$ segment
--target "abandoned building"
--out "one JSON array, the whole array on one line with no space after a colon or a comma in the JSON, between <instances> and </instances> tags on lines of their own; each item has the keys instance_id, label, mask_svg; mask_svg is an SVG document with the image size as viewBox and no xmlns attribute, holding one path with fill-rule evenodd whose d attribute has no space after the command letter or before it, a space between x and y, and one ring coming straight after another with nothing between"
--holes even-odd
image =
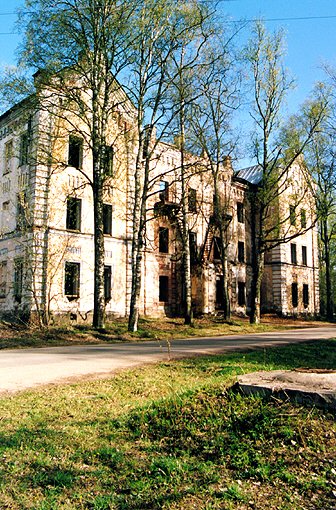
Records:
<instances>
[{"instance_id":1,"label":"abandoned building","mask_svg":"<svg viewBox=\"0 0 336 510\"><path fill-rule=\"evenodd\" d=\"M94 258L92 190L88 183L92 172L92 156L85 140L73 127L74 122L65 123L52 128L54 136L47 136L43 127L51 124L46 111L28 112L23 102L0 116L1 194L0 283L0 314L27 317L43 307L54 316L63 315L80 320L88 319L93 310L93 262ZM171 144L157 143L154 155L142 271L141 313L149 316L176 315L180 313L182 299L180 246L176 224L172 218L182 197L179 179L180 152ZM106 180L104 203L105 265L104 269L106 313L116 316L127 316L130 302L132 219L131 213L134 166L134 149L131 136L124 136L126 126L129 133L133 120L131 109L124 108L111 121L109 146L110 174ZM266 253L264 277L262 287L262 309L287 315L300 314L317 314L319 310L319 294L317 232L315 226L289 242L281 244ZM212 221L214 188L208 172L191 172L187 184L193 306L195 313L208 314L220 312L223 304L223 275L220 263L218 234ZM222 168L218 191L226 204L227 226L226 230L228 290L232 311L243 315L248 313L251 276L251 191L261 177L257 166L234 172L229 159ZM291 210L291 187L301 184L300 165L295 165L287 193L283 194L274 214L289 211L288 229L310 226L314 220L314 212L306 192L299 209Z\"/></svg>"}]
</instances>

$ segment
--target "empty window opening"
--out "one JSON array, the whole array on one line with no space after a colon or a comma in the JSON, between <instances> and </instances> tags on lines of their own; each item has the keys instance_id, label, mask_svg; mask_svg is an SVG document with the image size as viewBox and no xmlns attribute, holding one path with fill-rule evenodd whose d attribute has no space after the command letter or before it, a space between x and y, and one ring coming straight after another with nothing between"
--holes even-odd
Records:
<instances>
[{"instance_id":1,"label":"empty window opening","mask_svg":"<svg viewBox=\"0 0 336 510\"><path fill-rule=\"evenodd\" d=\"M112 233L112 205L110 204L103 204L103 233L107 235L111 235Z\"/></svg>"},{"instance_id":2,"label":"empty window opening","mask_svg":"<svg viewBox=\"0 0 336 510\"><path fill-rule=\"evenodd\" d=\"M245 262L245 247L244 242L240 241L238 241L238 262L243 263Z\"/></svg>"},{"instance_id":3,"label":"empty window opening","mask_svg":"<svg viewBox=\"0 0 336 510\"><path fill-rule=\"evenodd\" d=\"M302 246L302 264L306 266L307 266L307 248L306 246Z\"/></svg>"},{"instance_id":4,"label":"empty window opening","mask_svg":"<svg viewBox=\"0 0 336 510\"><path fill-rule=\"evenodd\" d=\"M65 262L65 295L69 300L73 300L79 298L80 292L80 264L73 262Z\"/></svg>"},{"instance_id":5,"label":"empty window opening","mask_svg":"<svg viewBox=\"0 0 336 510\"><path fill-rule=\"evenodd\" d=\"M8 173L10 172L12 168L13 148L13 140L11 140L5 144L5 156L4 173Z\"/></svg>"},{"instance_id":6,"label":"empty window opening","mask_svg":"<svg viewBox=\"0 0 336 510\"><path fill-rule=\"evenodd\" d=\"M162 202L166 202L169 201L169 184L167 181L161 180L159 183L159 197Z\"/></svg>"},{"instance_id":7,"label":"empty window opening","mask_svg":"<svg viewBox=\"0 0 336 510\"><path fill-rule=\"evenodd\" d=\"M112 274L112 270L111 266L104 266L104 294L105 300L106 302L110 301L112 296L111 293Z\"/></svg>"},{"instance_id":8,"label":"empty window opening","mask_svg":"<svg viewBox=\"0 0 336 510\"><path fill-rule=\"evenodd\" d=\"M292 297L292 305L295 309L298 305L298 284L296 283L292 283L291 289Z\"/></svg>"},{"instance_id":9,"label":"empty window opening","mask_svg":"<svg viewBox=\"0 0 336 510\"><path fill-rule=\"evenodd\" d=\"M213 246L214 244L213 252L213 256L214 260L220 260L222 256L222 246L221 239L219 236L215 236L213 239Z\"/></svg>"},{"instance_id":10,"label":"empty window opening","mask_svg":"<svg viewBox=\"0 0 336 510\"><path fill-rule=\"evenodd\" d=\"M169 280L168 276L159 276L159 301L162 302L168 302L169 298Z\"/></svg>"},{"instance_id":11,"label":"empty window opening","mask_svg":"<svg viewBox=\"0 0 336 510\"><path fill-rule=\"evenodd\" d=\"M104 172L105 176L109 177L113 176L114 158L114 151L113 146L105 146L104 149L104 155L103 159L104 165Z\"/></svg>"},{"instance_id":12,"label":"empty window opening","mask_svg":"<svg viewBox=\"0 0 336 510\"><path fill-rule=\"evenodd\" d=\"M188 211L192 213L198 212L197 211L197 194L196 189L193 188L189 188L188 191Z\"/></svg>"},{"instance_id":13,"label":"empty window opening","mask_svg":"<svg viewBox=\"0 0 336 510\"><path fill-rule=\"evenodd\" d=\"M218 310L223 310L224 308L225 295L224 294L224 279L223 275L217 275L216 278L216 299L215 308Z\"/></svg>"},{"instance_id":14,"label":"empty window opening","mask_svg":"<svg viewBox=\"0 0 336 510\"><path fill-rule=\"evenodd\" d=\"M297 264L297 248L295 243L291 243L290 247L291 249L291 263L293 264Z\"/></svg>"},{"instance_id":15,"label":"empty window opening","mask_svg":"<svg viewBox=\"0 0 336 510\"><path fill-rule=\"evenodd\" d=\"M1 262L0 263L0 297L2 298L6 297L7 291L7 261L3 261Z\"/></svg>"},{"instance_id":16,"label":"empty window opening","mask_svg":"<svg viewBox=\"0 0 336 510\"><path fill-rule=\"evenodd\" d=\"M29 223L28 218L29 220L29 208L28 203L27 196L25 192L17 194L17 205L16 216L17 230L22 231L26 229L28 227Z\"/></svg>"},{"instance_id":17,"label":"empty window opening","mask_svg":"<svg viewBox=\"0 0 336 510\"><path fill-rule=\"evenodd\" d=\"M238 304L239 306L243 306L246 304L245 287L245 282L238 282Z\"/></svg>"},{"instance_id":18,"label":"empty window opening","mask_svg":"<svg viewBox=\"0 0 336 510\"><path fill-rule=\"evenodd\" d=\"M237 205L237 218L239 223L244 223L244 207L243 203L238 202Z\"/></svg>"},{"instance_id":19,"label":"empty window opening","mask_svg":"<svg viewBox=\"0 0 336 510\"><path fill-rule=\"evenodd\" d=\"M191 264L195 264L197 260L197 234L194 232L189 231L189 244L190 256L190 260Z\"/></svg>"},{"instance_id":20,"label":"empty window opening","mask_svg":"<svg viewBox=\"0 0 336 510\"><path fill-rule=\"evenodd\" d=\"M296 225L296 207L292 205L291 204L289 214L290 219L290 223L293 227L294 226Z\"/></svg>"},{"instance_id":21,"label":"empty window opening","mask_svg":"<svg viewBox=\"0 0 336 510\"><path fill-rule=\"evenodd\" d=\"M29 136L27 131L20 136L20 142L19 161L19 165L21 166L26 165L28 164L29 150Z\"/></svg>"},{"instance_id":22,"label":"empty window opening","mask_svg":"<svg viewBox=\"0 0 336 510\"><path fill-rule=\"evenodd\" d=\"M307 284L303 284L303 302L304 308L307 308L309 304L309 285Z\"/></svg>"},{"instance_id":23,"label":"empty window opening","mask_svg":"<svg viewBox=\"0 0 336 510\"><path fill-rule=\"evenodd\" d=\"M168 253L169 251L169 229L166 227L159 227L159 252L162 253Z\"/></svg>"},{"instance_id":24,"label":"empty window opening","mask_svg":"<svg viewBox=\"0 0 336 510\"><path fill-rule=\"evenodd\" d=\"M82 168L83 148L83 139L77 136L70 135L69 138L68 164L68 165L75 168Z\"/></svg>"},{"instance_id":25,"label":"empty window opening","mask_svg":"<svg viewBox=\"0 0 336 510\"><path fill-rule=\"evenodd\" d=\"M14 262L14 285L13 292L15 301L16 301L21 304L23 292L23 282L24 268L24 264L23 259L16 259Z\"/></svg>"},{"instance_id":26,"label":"empty window opening","mask_svg":"<svg viewBox=\"0 0 336 510\"><path fill-rule=\"evenodd\" d=\"M306 211L303 209L301 209L301 226L302 228L306 228L307 224Z\"/></svg>"},{"instance_id":27,"label":"empty window opening","mask_svg":"<svg viewBox=\"0 0 336 510\"><path fill-rule=\"evenodd\" d=\"M66 228L69 230L80 231L81 229L81 199L73 197L68 197L67 202Z\"/></svg>"}]
</instances>

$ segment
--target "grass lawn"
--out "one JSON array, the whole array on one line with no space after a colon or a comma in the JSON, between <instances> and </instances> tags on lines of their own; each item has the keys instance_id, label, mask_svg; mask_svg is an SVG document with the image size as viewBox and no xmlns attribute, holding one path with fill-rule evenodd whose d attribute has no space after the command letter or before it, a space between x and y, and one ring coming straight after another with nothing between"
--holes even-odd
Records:
<instances>
[{"instance_id":1,"label":"grass lawn","mask_svg":"<svg viewBox=\"0 0 336 510\"><path fill-rule=\"evenodd\" d=\"M336 428L334 419L322 411L273 400L243 397L227 390L237 375L255 370L302 367L336 368L336 339L247 352L161 363L123 372L111 378L63 386L53 386L0 398L0 509L62 510L66 509L119 510L171 509L176 510L250 509L267 510L291 509L295 510L334 509L336 489Z\"/></svg>"},{"instance_id":2,"label":"grass lawn","mask_svg":"<svg viewBox=\"0 0 336 510\"><path fill-rule=\"evenodd\" d=\"M192 327L184 325L183 319L175 318L163 318L157 319L141 318L139 322L139 330L135 333L128 333L127 328L127 319L117 318L107 323L105 330L98 332L92 329L90 325L82 324L75 324L62 327L52 327L42 331L38 328L0 323L0 349L9 348L40 347L46 346L107 343L127 341L160 340L171 340L175 338L185 338L199 336L208 336L242 334L325 325L329 325L329 323L299 320L283 319L270 316L264 316L261 324L251 326L247 318L235 318L230 321L225 321L220 317L208 317L196 318Z\"/></svg>"}]
</instances>

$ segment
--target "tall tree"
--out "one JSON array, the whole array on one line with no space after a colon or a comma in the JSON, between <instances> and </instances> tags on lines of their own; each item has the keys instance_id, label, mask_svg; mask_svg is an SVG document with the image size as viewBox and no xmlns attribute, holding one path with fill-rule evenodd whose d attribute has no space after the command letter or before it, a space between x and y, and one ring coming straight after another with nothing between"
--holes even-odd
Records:
<instances>
[{"instance_id":1,"label":"tall tree","mask_svg":"<svg viewBox=\"0 0 336 510\"><path fill-rule=\"evenodd\" d=\"M138 323L141 283L141 269L147 213L147 200L151 190L153 162L155 151L160 141L168 138L175 120L183 117L182 101L172 100L172 91L179 76L180 67L176 65L188 43L189 47L200 46L197 38L202 32L202 28L209 15L208 7L198 0L178 2L171 0L148 0L139 11L138 18L141 22L138 36L135 40L134 53L129 93L137 110L137 142L134 181L134 196L132 220L133 225L132 242L132 287L128 328L132 331L136 331ZM182 169L184 165L183 158L184 151L182 147L181 151ZM182 203L186 194L182 192Z\"/></svg>"},{"instance_id":2,"label":"tall tree","mask_svg":"<svg viewBox=\"0 0 336 510\"><path fill-rule=\"evenodd\" d=\"M92 167L89 173L78 167L88 185L92 188L94 212L94 304L93 325L97 328L103 328L105 318L104 271L103 198L106 181L111 185L109 156L111 141L109 134L109 124L111 117L118 114L120 103L118 99L119 85L115 78L126 66L127 47L125 35L128 31L134 4L112 0L61 0L57 2L50 0L27 0L20 14L19 25L24 34L24 41L20 51L20 63L38 72L36 97L38 101L36 107L66 121L69 131L77 132L81 136L92 155ZM125 103L125 96L120 100Z\"/></svg>"},{"instance_id":3,"label":"tall tree","mask_svg":"<svg viewBox=\"0 0 336 510\"><path fill-rule=\"evenodd\" d=\"M320 270L321 290L320 298L322 313L324 313L329 320L332 320L334 315L334 288L335 282L333 276L333 253L335 248L336 234L336 156L335 148L336 135L331 109L331 113L321 126L319 131L313 135L313 143L309 146L305 152L305 158L307 166L314 177L315 186L314 189L316 200L316 208L318 217L320 244L321 272Z\"/></svg>"},{"instance_id":4,"label":"tall tree","mask_svg":"<svg viewBox=\"0 0 336 510\"><path fill-rule=\"evenodd\" d=\"M288 185L288 181L293 165L299 162L305 148L311 141L326 110L326 104L322 96L307 104L301 115L292 119L284 130L283 113L285 100L292 85L284 66L284 39L283 32L267 33L262 23L258 22L254 25L253 35L247 47L245 58L252 76L253 99L251 115L255 125L255 134L253 138L253 154L260 171L259 185L253 192L251 218L252 254L251 312L250 321L257 324L260 320L260 301L265 252L302 234L305 230L297 230L293 233L290 228L290 208L274 221L271 214ZM303 200L305 189L292 199L294 209ZM300 123L302 130L295 129L295 120Z\"/></svg>"},{"instance_id":5,"label":"tall tree","mask_svg":"<svg viewBox=\"0 0 336 510\"><path fill-rule=\"evenodd\" d=\"M213 191L213 212L208 228L212 230L212 235L216 235L215 240L220 258L222 276L223 316L226 321L230 316L230 299L228 289L228 269L227 264L228 232L232 217L231 176L231 168L230 157L235 149L236 143L232 123L233 113L240 105L240 74L232 45L232 34L219 29L206 48L207 60L206 65L199 69L196 78L196 87L200 94L191 106L189 123L193 136L193 149L197 148L203 156L203 170L209 173Z\"/></svg>"}]
</instances>

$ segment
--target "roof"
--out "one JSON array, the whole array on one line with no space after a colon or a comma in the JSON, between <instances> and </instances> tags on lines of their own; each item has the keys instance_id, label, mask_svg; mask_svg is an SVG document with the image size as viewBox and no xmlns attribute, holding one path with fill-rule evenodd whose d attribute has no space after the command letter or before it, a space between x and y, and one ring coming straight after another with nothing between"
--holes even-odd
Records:
<instances>
[{"instance_id":1,"label":"roof","mask_svg":"<svg viewBox=\"0 0 336 510\"><path fill-rule=\"evenodd\" d=\"M259 165L256 165L249 167L239 170L235 173L235 178L242 180L254 185L258 185L260 182L262 178L262 169Z\"/></svg>"}]
</instances>

